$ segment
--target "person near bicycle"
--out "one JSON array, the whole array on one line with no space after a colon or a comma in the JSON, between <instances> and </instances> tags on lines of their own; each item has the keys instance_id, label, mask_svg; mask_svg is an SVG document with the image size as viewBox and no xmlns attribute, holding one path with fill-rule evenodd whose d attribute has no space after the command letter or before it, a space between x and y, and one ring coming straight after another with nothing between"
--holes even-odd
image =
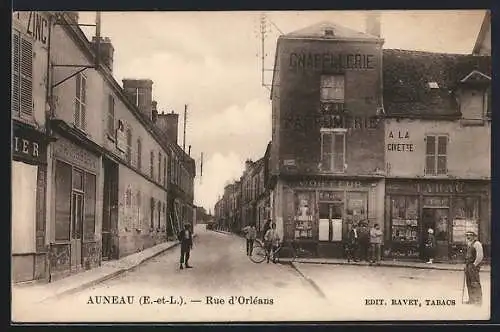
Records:
<instances>
[{"instance_id":1,"label":"person near bicycle","mask_svg":"<svg viewBox=\"0 0 500 332\"><path fill-rule=\"evenodd\" d=\"M271 229L271 219L268 219L264 226L263 227L263 231L261 235L263 240L265 240L265 236L268 230Z\"/></svg>"},{"instance_id":2,"label":"person near bicycle","mask_svg":"<svg viewBox=\"0 0 500 332\"><path fill-rule=\"evenodd\" d=\"M246 240L246 251L248 256L251 256L252 254L254 242L255 241L257 236L257 232L256 227L254 223L251 223L251 224L243 228L242 230L245 234Z\"/></svg>"},{"instance_id":3,"label":"person near bicycle","mask_svg":"<svg viewBox=\"0 0 500 332\"><path fill-rule=\"evenodd\" d=\"M267 255L267 263L269 263L271 255L273 256L273 263L277 263L277 258L274 254L278 248L280 243L280 237L276 229L276 224L272 223L271 227L265 234L264 238L266 247Z\"/></svg>"}]
</instances>

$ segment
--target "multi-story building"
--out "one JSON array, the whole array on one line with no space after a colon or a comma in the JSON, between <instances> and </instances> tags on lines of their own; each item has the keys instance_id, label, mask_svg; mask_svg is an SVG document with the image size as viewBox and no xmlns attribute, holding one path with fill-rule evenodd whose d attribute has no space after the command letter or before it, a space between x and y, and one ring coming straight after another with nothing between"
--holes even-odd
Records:
<instances>
[{"instance_id":1,"label":"multi-story building","mask_svg":"<svg viewBox=\"0 0 500 332\"><path fill-rule=\"evenodd\" d=\"M23 124L21 130L15 129L14 144L14 159L41 166L27 167L15 160L14 179L16 189L14 197L23 197L23 209L16 198L13 206L15 225L13 229L13 274L16 281L59 276L100 265L102 259L114 259L130 254L166 240L168 221L167 203L170 184L175 183L183 194L180 220L192 221L194 161L165 133L174 126L161 122L152 97L152 80L124 80L122 88L113 77L113 47L109 39L103 38L88 40L78 25L78 14L69 12L52 13L22 12L13 15L13 113L15 121ZM166 172L172 160L178 159L172 172ZM50 137L51 143L47 145L42 135L46 132Z\"/></svg>"},{"instance_id":2,"label":"multi-story building","mask_svg":"<svg viewBox=\"0 0 500 332\"><path fill-rule=\"evenodd\" d=\"M11 218L12 222L11 237L12 260L11 265L12 281L18 282L45 278L46 274L47 244L46 212L47 152L47 145L51 137L47 131L46 114L47 97L49 89L48 73L49 61L49 29L51 17L47 13L31 12L15 12L12 17L12 87L11 100L12 132L12 176L11 180L12 188L12 195Z\"/></svg>"},{"instance_id":3,"label":"multi-story building","mask_svg":"<svg viewBox=\"0 0 500 332\"><path fill-rule=\"evenodd\" d=\"M294 239L320 256L343 256L343 244L350 225L362 221L372 224L376 222L382 223L384 215L384 124L380 117L383 112L382 103L382 49L383 41L379 36L380 28L375 17L370 17L369 33L358 32L330 23L322 23L278 37L271 95L272 103L272 142L270 154L270 169L273 211L273 219L285 240Z\"/></svg>"},{"instance_id":4,"label":"multi-story building","mask_svg":"<svg viewBox=\"0 0 500 332\"><path fill-rule=\"evenodd\" d=\"M488 257L490 252L491 216L491 57L487 55L446 54L397 50L384 50L384 104L387 115L385 122L386 154L386 195L385 232L386 254L395 257L418 257L422 255L423 242L429 228L434 230L437 242L437 260L461 260L465 242L465 231L470 230L477 232Z\"/></svg>"}]
</instances>

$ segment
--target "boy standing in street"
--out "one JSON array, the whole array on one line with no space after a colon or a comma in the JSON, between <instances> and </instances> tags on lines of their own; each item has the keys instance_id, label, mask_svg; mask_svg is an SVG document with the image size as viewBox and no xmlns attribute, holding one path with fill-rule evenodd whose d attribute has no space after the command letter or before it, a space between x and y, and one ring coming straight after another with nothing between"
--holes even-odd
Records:
<instances>
[{"instance_id":1,"label":"boy standing in street","mask_svg":"<svg viewBox=\"0 0 500 332\"><path fill-rule=\"evenodd\" d=\"M278 233L276 229L276 224L272 222L272 228L267 231L264 237L266 245L266 249L268 253L267 258L267 263L269 263L270 257L272 253L273 255L273 263L276 263L276 257L273 253L277 250L278 247L280 242L280 238Z\"/></svg>"},{"instance_id":2,"label":"boy standing in street","mask_svg":"<svg viewBox=\"0 0 500 332\"><path fill-rule=\"evenodd\" d=\"M370 264L374 263L379 264L380 264L381 256L382 235L383 235L381 230L378 224L374 224L374 225L370 230L370 240L371 262Z\"/></svg>"},{"instance_id":3,"label":"boy standing in street","mask_svg":"<svg viewBox=\"0 0 500 332\"><path fill-rule=\"evenodd\" d=\"M255 240L257 236L257 231L255 225L253 223L248 226L244 227L243 230L245 232L246 242L246 251L248 256L251 256L253 249L253 245Z\"/></svg>"},{"instance_id":4,"label":"boy standing in street","mask_svg":"<svg viewBox=\"0 0 500 332\"><path fill-rule=\"evenodd\" d=\"M183 265L185 262L185 267L188 268L193 268L188 263L190 256L190 252L192 248L193 243L192 238L192 233L190 225L186 223L184 226L184 230L181 230L178 235L178 240L180 241L181 247L180 265L180 269L183 269Z\"/></svg>"}]
</instances>

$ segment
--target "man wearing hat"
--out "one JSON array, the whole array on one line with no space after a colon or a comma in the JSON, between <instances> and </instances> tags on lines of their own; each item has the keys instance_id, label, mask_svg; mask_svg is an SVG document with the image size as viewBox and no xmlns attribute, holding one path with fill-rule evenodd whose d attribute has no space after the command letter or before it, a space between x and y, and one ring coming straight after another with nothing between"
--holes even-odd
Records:
<instances>
[{"instance_id":1,"label":"man wearing hat","mask_svg":"<svg viewBox=\"0 0 500 332\"><path fill-rule=\"evenodd\" d=\"M434 259L436 246L436 240L434 234L434 230L431 228L428 229L428 234L424 244L425 248L425 255L428 260L427 262L428 264L432 264Z\"/></svg>"},{"instance_id":2,"label":"man wearing hat","mask_svg":"<svg viewBox=\"0 0 500 332\"><path fill-rule=\"evenodd\" d=\"M466 265L465 268L465 275L466 283L468 291L469 299L467 304L481 305L482 301L482 291L480 281L480 277L479 273L481 264L483 259L483 249L482 244L478 241L476 232L468 231L466 235L467 248L465 260Z\"/></svg>"},{"instance_id":3,"label":"man wearing hat","mask_svg":"<svg viewBox=\"0 0 500 332\"><path fill-rule=\"evenodd\" d=\"M188 268L193 268L188 263L190 256L190 251L192 248L193 243L192 238L191 224L187 223L185 224L184 225L184 229L179 232L178 237L179 242L180 240L181 248L180 265L180 269L183 269L183 265L185 262L185 267Z\"/></svg>"}]
</instances>

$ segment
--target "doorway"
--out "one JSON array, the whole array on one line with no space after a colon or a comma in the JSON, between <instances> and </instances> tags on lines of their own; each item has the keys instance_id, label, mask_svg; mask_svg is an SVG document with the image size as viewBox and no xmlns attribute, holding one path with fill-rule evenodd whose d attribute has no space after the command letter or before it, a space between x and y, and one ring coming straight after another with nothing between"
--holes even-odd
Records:
<instances>
[{"instance_id":1,"label":"doorway","mask_svg":"<svg viewBox=\"0 0 500 332\"><path fill-rule=\"evenodd\" d=\"M72 195L71 204L71 237L70 241L71 245L71 266L77 269L81 268L82 262L82 240L84 199L83 193L79 192L73 191Z\"/></svg>"},{"instance_id":2,"label":"doorway","mask_svg":"<svg viewBox=\"0 0 500 332\"><path fill-rule=\"evenodd\" d=\"M117 236L118 220L118 165L108 159L103 159L104 169L104 184L103 207L102 238L102 260L118 259L118 240Z\"/></svg>"},{"instance_id":3,"label":"doorway","mask_svg":"<svg viewBox=\"0 0 500 332\"><path fill-rule=\"evenodd\" d=\"M448 222L449 208L424 208L422 214L422 223L420 241L420 257L424 260L424 243L428 236L428 229L433 229L436 241L435 259L448 259Z\"/></svg>"},{"instance_id":4,"label":"doorway","mask_svg":"<svg viewBox=\"0 0 500 332\"><path fill-rule=\"evenodd\" d=\"M342 230L343 210L344 206L343 202L319 202L319 241L337 242L342 241Z\"/></svg>"}]
</instances>

